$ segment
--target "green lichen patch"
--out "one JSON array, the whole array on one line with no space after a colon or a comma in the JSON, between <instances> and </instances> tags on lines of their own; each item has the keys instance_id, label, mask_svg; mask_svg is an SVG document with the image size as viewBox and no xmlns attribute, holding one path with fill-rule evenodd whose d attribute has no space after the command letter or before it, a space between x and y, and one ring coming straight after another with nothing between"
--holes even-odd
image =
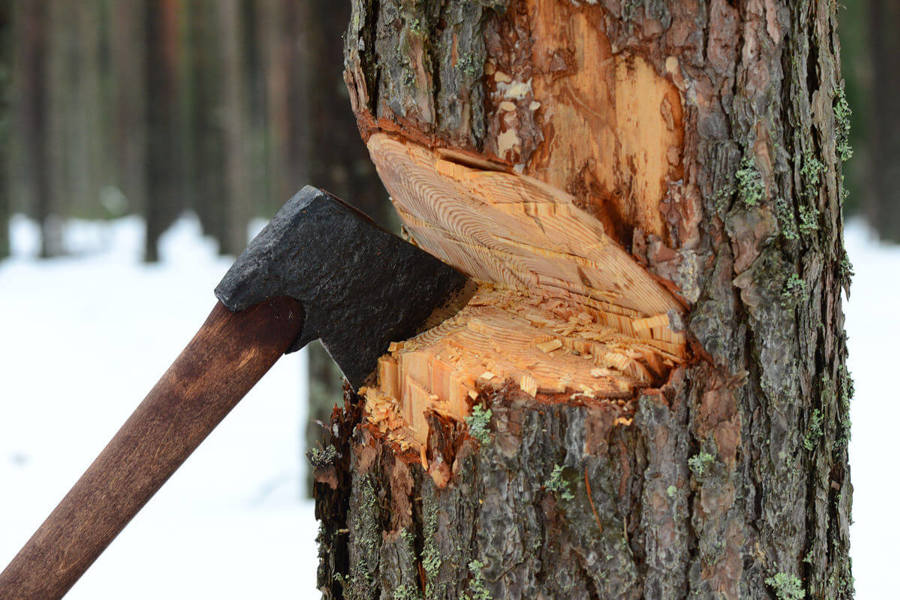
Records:
<instances>
[{"instance_id":1,"label":"green lichen patch","mask_svg":"<svg viewBox=\"0 0 900 600\"><path fill-rule=\"evenodd\" d=\"M782 289L780 301L783 308L787 310L791 309L797 306L808 298L808 288L806 283L798 274L793 273L786 281Z\"/></svg>"},{"instance_id":2,"label":"green lichen patch","mask_svg":"<svg viewBox=\"0 0 900 600\"><path fill-rule=\"evenodd\" d=\"M854 156L850 141L851 120L852 112L846 97L844 81L835 89L835 96L833 105L835 118L835 127L837 135L836 148L837 154L841 160L845 162Z\"/></svg>"},{"instance_id":3,"label":"green lichen patch","mask_svg":"<svg viewBox=\"0 0 900 600\"><path fill-rule=\"evenodd\" d=\"M421 600L422 596L418 589L408 584L404 584L394 590L392 597L393 600Z\"/></svg>"},{"instance_id":4,"label":"green lichen patch","mask_svg":"<svg viewBox=\"0 0 900 600\"><path fill-rule=\"evenodd\" d=\"M806 597L806 593L803 587L802 582L798 577L786 573L780 572L766 579L765 583L771 587L775 592L777 600L801 600Z\"/></svg>"},{"instance_id":5,"label":"green lichen patch","mask_svg":"<svg viewBox=\"0 0 900 600\"><path fill-rule=\"evenodd\" d=\"M791 206L784 198L780 197L775 201L776 216L779 226L781 235L787 240L794 241L799 239L798 227Z\"/></svg>"},{"instance_id":6,"label":"green lichen patch","mask_svg":"<svg viewBox=\"0 0 900 600\"><path fill-rule=\"evenodd\" d=\"M845 249L839 265L839 275L842 285L849 295L849 289L851 285L853 276L855 275L852 263L849 257Z\"/></svg>"},{"instance_id":7,"label":"green lichen patch","mask_svg":"<svg viewBox=\"0 0 900 600\"><path fill-rule=\"evenodd\" d=\"M839 411L839 421L841 428L841 434L838 440L839 443L844 444L848 443L851 437L850 404L855 392L854 387L853 380L845 364L841 365L839 369L840 402Z\"/></svg>"},{"instance_id":8,"label":"green lichen patch","mask_svg":"<svg viewBox=\"0 0 900 600\"><path fill-rule=\"evenodd\" d=\"M820 185L821 176L825 169L825 165L814 156L812 152L806 152L803 156L800 172L801 179L803 183L802 194L808 198L812 198L816 196Z\"/></svg>"},{"instance_id":9,"label":"green lichen patch","mask_svg":"<svg viewBox=\"0 0 900 600\"><path fill-rule=\"evenodd\" d=\"M711 454L702 450L688 459L688 466L697 478L702 478L715 461L715 457Z\"/></svg>"},{"instance_id":10,"label":"green lichen patch","mask_svg":"<svg viewBox=\"0 0 900 600\"><path fill-rule=\"evenodd\" d=\"M316 468L324 468L333 464L337 456L337 450L332 444L323 449L312 448L307 451L307 458L311 465Z\"/></svg>"},{"instance_id":11,"label":"green lichen patch","mask_svg":"<svg viewBox=\"0 0 900 600\"><path fill-rule=\"evenodd\" d=\"M811 414L805 437L803 443L805 449L811 451L814 449L816 444L823 434L822 425L824 420L824 416L819 409L814 409Z\"/></svg>"},{"instance_id":12,"label":"green lichen patch","mask_svg":"<svg viewBox=\"0 0 900 600\"><path fill-rule=\"evenodd\" d=\"M564 477L564 467L560 465L555 465L549 478L545 481L544 486L546 489L557 494L562 499L568 501L574 500L575 497L571 490L569 482Z\"/></svg>"},{"instance_id":13,"label":"green lichen patch","mask_svg":"<svg viewBox=\"0 0 900 600\"><path fill-rule=\"evenodd\" d=\"M426 512L424 522L424 541L422 555L422 562L423 568L428 578L433 579L437 577L441 566L441 557L437 545L435 537L437 530L437 511L434 505L429 504L426 508Z\"/></svg>"},{"instance_id":14,"label":"green lichen patch","mask_svg":"<svg viewBox=\"0 0 900 600\"><path fill-rule=\"evenodd\" d=\"M483 70L484 56L477 56L470 54L458 57L456 65L456 69L461 71L470 77L475 78L480 76Z\"/></svg>"},{"instance_id":15,"label":"green lichen patch","mask_svg":"<svg viewBox=\"0 0 900 600\"><path fill-rule=\"evenodd\" d=\"M753 159L749 156L745 156L741 161L739 170L735 173L738 194L743 203L749 207L757 206L765 197L765 186L763 182L762 177Z\"/></svg>"},{"instance_id":16,"label":"green lichen patch","mask_svg":"<svg viewBox=\"0 0 900 600\"><path fill-rule=\"evenodd\" d=\"M482 572L485 565L480 561L476 559L469 562L468 566L471 576L469 580L467 590L461 596L462 600L492 600L492 596L486 585L486 581Z\"/></svg>"},{"instance_id":17,"label":"green lichen patch","mask_svg":"<svg viewBox=\"0 0 900 600\"><path fill-rule=\"evenodd\" d=\"M469 435L479 441L480 444L485 445L489 444L491 440L489 426L492 415L492 410L484 408L483 404L478 404L473 407L472 414L468 416L465 420L468 427Z\"/></svg>"},{"instance_id":18,"label":"green lichen patch","mask_svg":"<svg viewBox=\"0 0 900 600\"><path fill-rule=\"evenodd\" d=\"M800 214L799 232L805 235L811 235L819 229L819 213L817 209L802 205L799 210Z\"/></svg>"}]
</instances>

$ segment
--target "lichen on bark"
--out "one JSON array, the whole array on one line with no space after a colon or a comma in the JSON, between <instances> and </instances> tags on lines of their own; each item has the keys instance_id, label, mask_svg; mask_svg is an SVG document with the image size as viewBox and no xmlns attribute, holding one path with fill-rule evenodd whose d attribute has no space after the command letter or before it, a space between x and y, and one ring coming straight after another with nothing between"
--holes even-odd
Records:
<instances>
[{"instance_id":1,"label":"lichen on bark","mask_svg":"<svg viewBox=\"0 0 900 600\"><path fill-rule=\"evenodd\" d=\"M599 0L567 3L567 14L599 30L614 57L639 60L678 91L684 137L658 206L662 229L654 234L632 222L623 242L650 271L671 282L691 305L684 324L693 342L695 361L674 371L666 385L634 399L633 424L614 426L602 406L544 405L509 386L483 399L492 412L489 444L460 438L447 487L440 487L418 466L410 465L408 531L413 531L419 593L428 598L461 598L475 577L471 561L493 598L557 597L578 598L770 598L777 592L769 582L797 581L808 598L852 598L849 548L851 489L847 452L851 382L847 373L841 295L850 275L842 242L842 88L835 2L775 0L688 2ZM420 142L488 152L496 128L484 112L483 64L516 45L477 42L484 28L526 41L541 10L559 10L550 0L520 0L505 7L452 0L425 4L356 1L347 46L348 79L364 136L378 128ZM380 501L380 540L396 540L400 487L391 481L395 456L381 440L358 427L341 452L375 457L346 471L357 497L370 480ZM549 131L539 112L528 152L564 152L567 138L593 136L591 131ZM382 593L413 584L394 552L380 555L376 569ZM532 46L523 42L521 61L559 64L558 77L568 77L571 56L531 56ZM326 527L362 528L365 512L357 509L332 514ZM397 51L420 69L407 84L389 72ZM337 587L320 578L327 597L342 597ZM414 45L411 31L417 17L424 32ZM451 40L462 40L466 52L454 52ZM340 561L330 560L332 576L338 573Z\"/></svg>"}]
</instances>

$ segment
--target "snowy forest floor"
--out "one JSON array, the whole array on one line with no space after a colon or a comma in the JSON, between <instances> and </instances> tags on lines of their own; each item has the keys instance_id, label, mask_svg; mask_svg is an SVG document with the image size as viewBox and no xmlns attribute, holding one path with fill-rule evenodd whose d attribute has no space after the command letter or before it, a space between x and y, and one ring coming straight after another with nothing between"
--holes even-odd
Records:
<instances>
[{"instance_id":1,"label":"snowy forest floor","mask_svg":"<svg viewBox=\"0 0 900 600\"><path fill-rule=\"evenodd\" d=\"M14 257L0 263L0 569L9 561L190 339L216 301L211 291L231 262L216 256L214 245L201 237L195 217L183 217L163 238L160 265L141 264L142 224L136 217L108 223L72 222L64 230L69 257L43 261L34 260L38 239L35 224L16 216L12 228ZM283 358L139 514L74 588L67 599L246 598L291 599L315 597L316 531L312 505L301 493L305 374L303 354ZM900 247L878 244L863 224L854 220L846 229L846 242L856 273L850 302L845 306L850 343L850 367L856 382L851 453L854 499L852 549L858 599L867 600L892 596L883 574L892 572L894 557L888 550L900 535L900 514L894 508L900 484L893 475L893 443L900 410L891 381L885 374L895 371L893 341L900 338L900 323L893 306L900 294Z\"/></svg>"},{"instance_id":2,"label":"snowy forest floor","mask_svg":"<svg viewBox=\"0 0 900 600\"><path fill-rule=\"evenodd\" d=\"M73 256L40 262L33 260L38 240L34 225L19 216L13 223L14 258L0 263L0 520L0 569L8 562L111 437L200 326L215 303L212 290L232 261L216 257L215 246L201 237L196 219L182 218L163 238L161 264L150 266L140 263L144 229L140 219L128 218L108 224L75 221L66 228L66 243ZM316 533L312 502L302 498L302 439L305 389L303 353L284 357L198 449L73 588L66 600L189 598L293 599L315 597Z\"/></svg>"}]
</instances>

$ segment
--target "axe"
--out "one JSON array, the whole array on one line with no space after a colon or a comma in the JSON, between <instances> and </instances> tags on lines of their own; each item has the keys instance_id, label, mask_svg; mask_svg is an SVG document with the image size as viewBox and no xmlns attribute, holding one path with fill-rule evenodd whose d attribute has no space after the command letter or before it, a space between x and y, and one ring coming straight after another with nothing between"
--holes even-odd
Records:
<instances>
[{"instance_id":1,"label":"axe","mask_svg":"<svg viewBox=\"0 0 900 600\"><path fill-rule=\"evenodd\" d=\"M307 186L288 201L238 258L215 289L218 302L198 332L84 474L0 575L0 600L52 600L61 598L131 519L282 354L297 350L319 338L354 389L364 385L391 342L411 337L442 316L448 316L470 297L466 277L427 253L376 226L368 217L326 192Z\"/></svg>"}]
</instances>

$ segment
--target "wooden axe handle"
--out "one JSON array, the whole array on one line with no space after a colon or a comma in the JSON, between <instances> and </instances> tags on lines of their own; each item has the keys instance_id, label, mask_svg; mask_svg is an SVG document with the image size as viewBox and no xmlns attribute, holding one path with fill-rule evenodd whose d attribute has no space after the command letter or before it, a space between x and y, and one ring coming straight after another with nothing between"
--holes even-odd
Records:
<instances>
[{"instance_id":1,"label":"wooden axe handle","mask_svg":"<svg viewBox=\"0 0 900 600\"><path fill-rule=\"evenodd\" d=\"M297 301L286 297L263 302L242 312L232 313L220 303L215 306L203 326L110 442L8 566L0 575L0 600L54 600L62 597L132 518L192 452L289 347L298 336L303 322L303 309Z\"/></svg>"}]
</instances>

